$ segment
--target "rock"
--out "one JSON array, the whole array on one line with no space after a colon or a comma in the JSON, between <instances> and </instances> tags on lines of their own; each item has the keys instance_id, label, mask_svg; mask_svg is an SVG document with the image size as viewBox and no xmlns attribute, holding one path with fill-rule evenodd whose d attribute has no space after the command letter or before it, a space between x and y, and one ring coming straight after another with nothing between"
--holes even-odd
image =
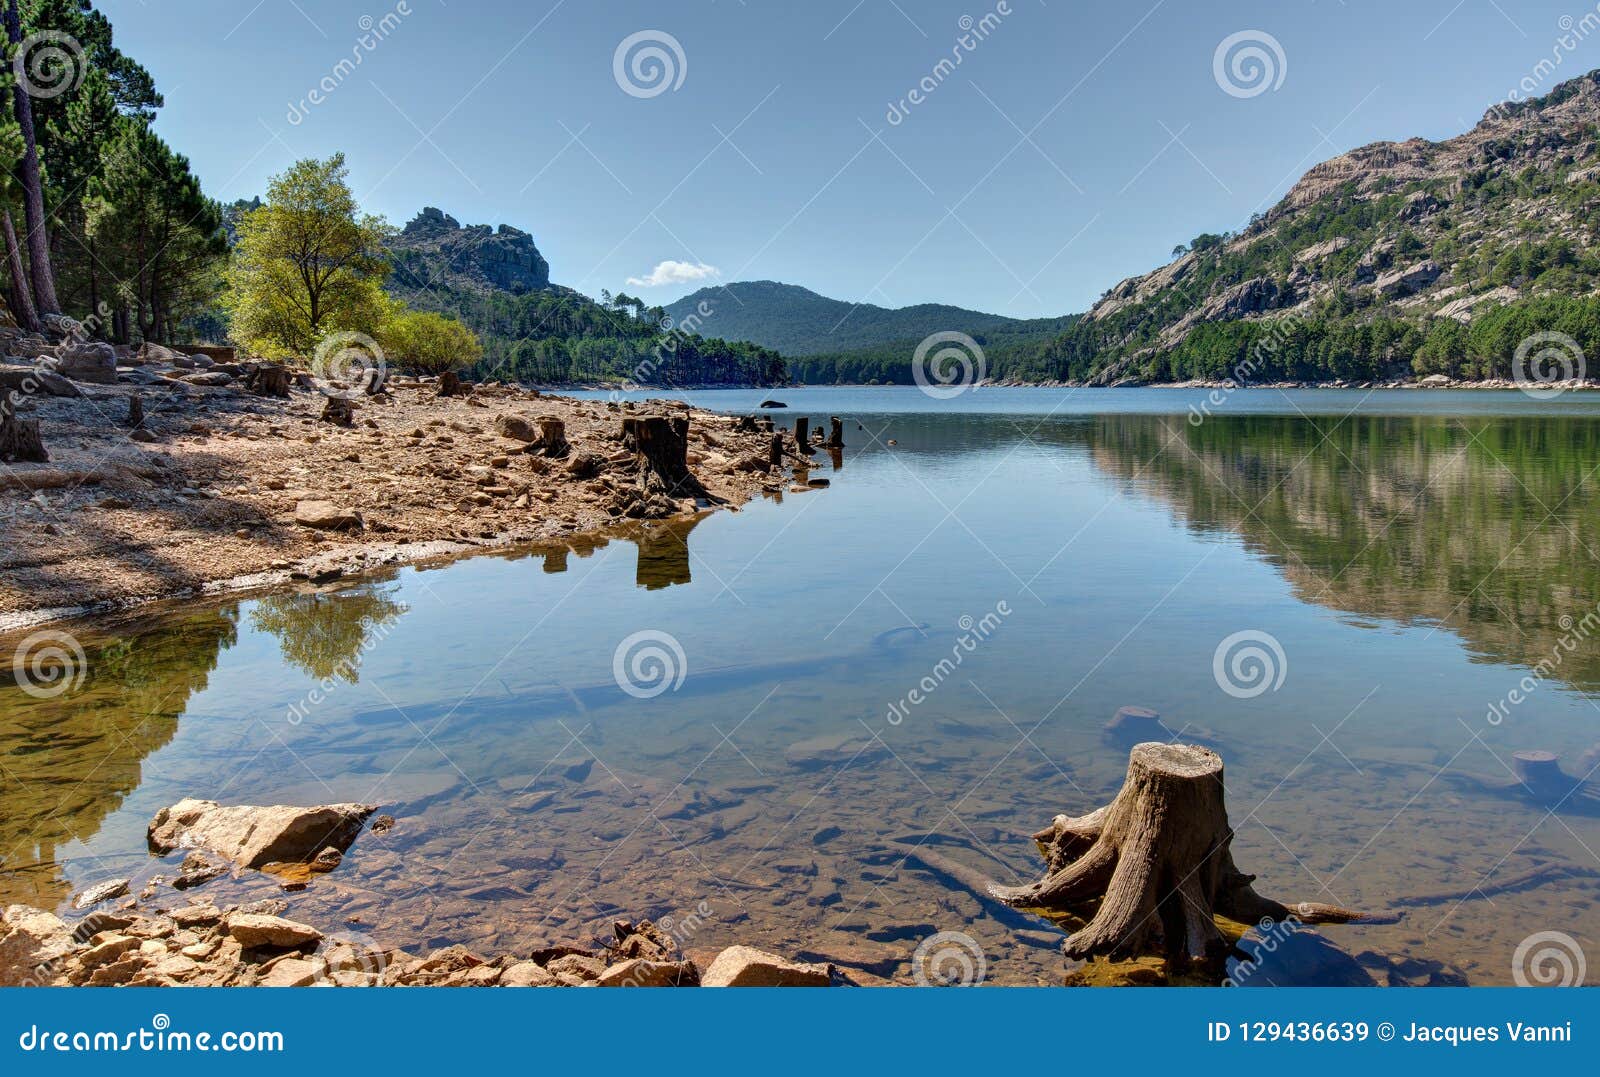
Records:
<instances>
[{"instance_id":1,"label":"rock","mask_svg":"<svg viewBox=\"0 0 1600 1077\"><path fill-rule=\"evenodd\" d=\"M322 966L318 962L297 958L288 958L275 963L258 983L261 987L293 987L306 986L316 982L322 970Z\"/></svg>"},{"instance_id":2,"label":"rock","mask_svg":"<svg viewBox=\"0 0 1600 1077\"><path fill-rule=\"evenodd\" d=\"M1417 382L1420 386L1429 387L1446 387L1454 384L1453 379L1446 375L1439 373L1435 373L1422 378Z\"/></svg>"},{"instance_id":3,"label":"rock","mask_svg":"<svg viewBox=\"0 0 1600 1077\"><path fill-rule=\"evenodd\" d=\"M8 367L0 368L0 391L14 392L20 395L43 395L66 398L82 397L84 392L70 380L40 365L33 368L20 368Z\"/></svg>"},{"instance_id":4,"label":"rock","mask_svg":"<svg viewBox=\"0 0 1600 1077\"><path fill-rule=\"evenodd\" d=\"M499 984L504 987L539 987L556 986L558 982L553 975L533 961L521 961L510 966L501 973Z\"/></svg>"},{"instance_id":5,"label":"rock","mask_svg":"<svg viewBox=\"0 0 1600 1077\"><path fill-rule=\"evenodd\" d=\"M596 982L599 987L691 987L700 985L700 976L697 968L691 961L662 962L638 958L623 961L607 969Z\"/></svg>"},{"instance_id":6,"label":"rock","mask_svg":"<svg viewBox=\"0 0 1600 1077\"><path fill-rule=\"evenodd\" d=\"M606 964L598 958L580 954L568 954L550 961L546 966L546 971L559 978L564 974L586 981L597 981L606 971Z\"/></svg>"},{"instance_id":7,"label":"rock","mask_svg":"<svg viewBox=\"0 0 1600 1077\"><path fill-rule=\"evenodd\" d=\"M707 987L831 987L832 976L828 966L794 962L750 947L733 946L721 952L701 977L701 985Z\"/></svg>"},{"instance_id":8,"label":"rock","mask_svg":"<svg viewBox=\"0 0 1600 1077\"><path fill-rule=\"evenodd\" d=\"M22 905L10 905L0 917L0 986L16 986L51 983L56 977L54 966L75 949L71 930L60 918L49 912Z\"/></svg>"},{"instance_id":9,"label":"rock","mask_svg":"<svg viewBox=\"0 0 1600 1077\"><path fill-rule=\"evenodd\" d=\"M65 343L57 349L56 369L62 375L76 381L108 385L116 384L117 379L115 350L112 345L100 342Z\"/></svg>"},{"instance_id":10,"label":"rock","mask_svg":"<svg viewBox=\"0 0 1600 1077\"><path fill-rule=\"evenodd\" d=\"M73 909L80 910L127 894L130 886L130 879L114 879L100 883L81 892L72 900Z\"/></svg>"},{"instance_id":11,"label":"rock","mask_svg":"<svg viewBox=\"0 0 1600 1077\"><path fill-rule=\"evenodd\" d=\"M78 955L78 963L82 970L90 972L117 961L130 952L139 949L141 940L130 936L114 935Z\"/></svg>"},{"instance_id":12,"label":"rock","mask_svg":"<svg viewBox=\"0 0 1600 1077\"><path fill-rule=\"evenodd\" d=\"M604 470L606 463L605 459L592 451L585 450L573 454L566 466L566 472L572 477L578 479L589 479L594 477Z\"/></svg>"},{"instance_id":13,"label":"rock","mask_svg":"<svg viewBox=\"0 0 1600 1077\"><path fill-rule=\"evenodd\" d=\"M220 371L207 371L184 376L179 380L187 384L208 387L219 387L228 385L235 380L233 375Z\"/></svg>"},{"instance_id":14,"label":"rock","mask_svg":"<svg viewBox=\"0 0 1600 1077\"><path fill-rule=\"evenodd\" d=\"M186 890L202 884L226 874L228 870L226 863L217 861L200 850L186 856L180 867L180 875L174 879L172 884L175 889Z\"/></svg>"},{"instance_id":15,"label":"rock","mask_svg":"<svg viewBox=\"0 0 1600 1077\"><path fill-rule=\"evenodd\" d=\"M152 851L163 855L180 848L208 848L245 867L256 868L271 862L309 862L328 846L346 851L376 807L351 803L310 807L278 806L221 806L213 801L186 799L157 813L148 828L147 839Z\"/></svg>"},{"instance_id":16,"label":"rock","mask_svg":"<svg viewBox=\"0 0 1600 1077\"><path fill-rule=\"evenodd\" d=\"M786 403L772 399L768 399L762 401L758 406L764 409L779 409L789 407Z\"/></svg>"},{"instance_id":17,"label":"rock","mask_svg":"<svg viewBox=\"0 0 1600 1077\"><path fill-rule=\"evenodd\" d=\"M1429 259L1408 267L1394 270L1377 277L1373 282L1374 289L1381 296L1392 298L1411 294L1430 284L1442 274L1441 266Z\"/></svg>"},{"instance_id":18,"label":"rock","mask_svg":"<svg viewBox=\"0 0 1600 1077\"><path fill-rule=\"evenodd\" d=\"M613 928L616 938L612 951L615 960L644 959L656 962L670 962L680 960L682 955L675 939L648 920L643 921L636 925L628 920L614 922Z\"/></svg>"},{"instance_id":19,"label":"rock","mask_svg":"<svg viewBox=\"0 0 1600 1077\"><path fill-rule=\"evenodd\" d=\"M828 766L874 761L887 755L887 749L874 738L848 732L843 734L820 736L793 743L786 750L786 761L792 766L802 769L817 769Z\"/></svg>"},{"instance_id":20,"label":"rock","mask_svg":"<svg viewBox=\"0 0 1600 1077\"><path fill-rule=\"evenodd\" d=\"M304 500L297 504L295 512L295 522L300 525L320 530L348 531L361 529L362 523L360 514L353 509L338 506L333 502L322 500Z\"/></svg>"},{"instance_id":21,"label":"rock","mask_svg":"<svg viewBox=\"0 0 1600 1077\"><path fill-rule=\"evenodd\" d=\"M264 946L284 949L295 948L319 941L323 937L321 932L308 925L276 916L244 913L234 913L228 917L226 926L229 934L245 948L251 948Z\"/></svg>"},{"instance_id":22,"label":"rock","mask_svg":"<svg viewBox=\"0 0 1600 1077\"><path fill-rule=\"evenodd\" d=\"M531 422L519 416L504 414L496 417L495 422L495 430L503 437L508 438L520 443L531 443L539 439L539 434Z\"/></svg>"}]
</instances>

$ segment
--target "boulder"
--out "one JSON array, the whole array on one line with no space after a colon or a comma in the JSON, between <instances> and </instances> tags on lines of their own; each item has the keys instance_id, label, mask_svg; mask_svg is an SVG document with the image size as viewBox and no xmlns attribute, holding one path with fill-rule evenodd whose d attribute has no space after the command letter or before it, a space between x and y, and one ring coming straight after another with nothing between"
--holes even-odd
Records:
<instances>
[{"instance_id":1,"label":"boulder","mask_svg":"<svg viewBox=\"0 0 1600 1077\"><path fill-rule=\"evenodd\" d=\"M362 522L359 513L353 509L340 506L330 501L313 499L298 502L295 512L295 522L300 525L320 530L346 531L360 529Z\"/></svg>"},{"instance_id":2,"label":"boulder","mask_svg":"<svg viewBox=\"0 0 1600 1077\"><path fill-rule=\"evenodd\" d=\"M22 395L43 395L68 398L83 397L83 392L71 380L41 366L36 368L7 367L0 369L0 391Z\"/></svg>"},{"instance_id":3,"label":"boulder","mask_svg":"<svg viewBox=\"0 0 1600 1077\"><path fill-rule=\"evenodd\" d=\"M556 986L558 982L555 977L533 961L523 961L511 965L502 972L498 985L505 987L539 987Z\"/></svg>"},{"instance_id":4,"label":"boulder","mask_svg":"<svg viewBox=\"0 0 1600 1077\"><path fill-rule=\"evenodd\" d=\"M312 862L326 847L346 851L377 806L349 803L309 807L281 806L220 806L215 801L185 799L158 812L148 827L147 838L151 850L162 856L180 848L207 848L245 867L257 868L272 862Z\"/></svg>"},{"instance_id":5,"label":"boulder","mask_svg":"<svg viewBox=\"0 0 1600 1077\"><path fill-rule=\"evenodd\" d=\"M258 984L263 987L298 987L311 985L317 981L323 970L319 963L299 958L286 958L273 964Z\"/></svg>"},{"instance_id":6,"label":"boulder","mask_svg":"<svg viewBox=\"0 0 1600 1077\"><path fill-rule=\"evenodd\" d=\"M733 946L721 952L701 977L701 985L707 987L826 987L832 985L832 975L828 966L795 962L750 947Z\"/></svg>"},{"instance_id":7,"label":"boulder","mask_svg":"<svg viewBox=\"0 0 1600 1077\"><path fill-rule=\"evenodd\" d=\"M308 925L276 916L236 912L227 918L227 928L230 935L244 947L249 948L258 947L295 948L319 941L323 936L321 932Z\"/></svg>"},{"instance_id":8,"label":"boulder","mask_svg":"<svg viewBox=\"0 0 1600 1077\"><path fill-rule=\"evenodd\" d=\"M10 905L0 917L0 986L17 986L52 983L56 975L55 968L75 947L71 931L60 918L49 912L23 905Z\"/></svg>"},{"instance_id":9,"label":"boulder","mask_svg":"<svg viewBox=\"0 0 1600 1077\"><path fill-rule=\"evenodd\" d=\"M503 437L525 444L538 440L539 434L531 422L519 416L504 414L497 417L495 421L495 430Z\"/></svg>"},{"instance_id":10,"label":"boulder","mask_svg":"<svg viewBox=\"0 0 1600 1077\"><path fill-rule=\"evenodd\" d=\"M112 345L102 342L65 343L57 349L56 369L60 374L76 381L110 385L115 384L117 379L115 350Z\"/></svg>"},{"instance_id":11,"label":"boulder","mask_svg":"<svg viewBox=\"0 0 1600 1077\"><path fill-rule=\"evenodd\" d=\"M636 957L611 966L599 978L596 984L601 987L691 987L700 985L700 976L697 967L690 961L661 962Z\"/></svg>"}]
</instances>

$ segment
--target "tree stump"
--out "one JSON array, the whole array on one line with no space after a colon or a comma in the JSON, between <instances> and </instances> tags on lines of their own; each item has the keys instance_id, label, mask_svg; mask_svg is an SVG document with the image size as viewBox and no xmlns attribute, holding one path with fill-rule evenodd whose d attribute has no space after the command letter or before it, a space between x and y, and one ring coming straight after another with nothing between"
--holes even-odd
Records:
<instances>
[{"instance_id":1,"label":"tree stump","mask_svg":"<svg viewBox=\"0 0 1600 1077\"><path fill-rule=\"evenodd\" d=\"M44 446L38 420L25 420L17 418L15 412L15 398L9 393L0 398L0 462L29 462L44 463L49 461L49 455Z\"/></svg>"},{"instance_id":2,"label":"tree stump","mask_svg":"<svg viewBox=\"0 0 1600 1077\"><path fill-rule=\"evenodd\" d=\"M536 450L547 457L558 458L566 455L570 447L565 436L565 427L562 419L551 416L536 416L534 421L539 431L537 438L530 444L530 450Z\"/></svg>"},{"instance_id":3,"label":"tree stump","mask_svg":"<svg viewBox=\"0 0 1600 1077\"><path fill-rule=\"evenodd\" d=\"M803 455L810 455L812 451L809 444L809 419L805 417L797 417L795 421L794 436L798 452Z\"/></svg>"},{"instance_id":4,"label":"tree stump","mask_svg":"<svg viewBox=\"0 0 1600 1077\"><path fill-rule=\"evenodd\" d=\"M844 447L843 432L843 420L839 417L835 416L830 418L830 432L824 446L831 449L839 449Z\"/></svg>"},{"instance_id":5,"label":"tree stump","mask_svg":"<svg viewBox=\"0 0 1600 1077\"><path fill-rule=\"evenodd\" d=\"M144 413L142 396L136 392L129 397L129 406L126 424L129 428L137 429L143 426L144 420Z\"/></svg>"},{"instance_id":6,"label":"tree stump","mask_svg":"<svg viewBox=\"0 0 1600 1077\"><path fill-rule=\"evenodd\" d=\"M1343 923L1363 918L1360 912L1314 903L1285 905L1259 895L1250 887L1253 878L1236 869L1230 851L1232 834L1225 809L1222 759L1206 747L1150 742L1132 748L1125 783L1112 803L1082 817L1057 816L1050 827L1035 836L1050 873L1038 883L1018 888L991 888L995 897L1016 908L1086 914L1089 922L1066 940L1063 951L1076 959L1107 955L1121 957L1161 952L1173 960L1220 966L1234 947L1214 923L1218 914L1245 925L1294 918L1305 923Z\"/></svg>"},{"instance_id":7,"label":"tree stump","mask_svg":"<svg viewBox=\"0 0 1600 1077\"><path fill-rule=\"evenodd\" d=\"M773 433L770 439L768 457L768 471L776 471L781 469L783 456L783 436L778 433Z\"/></svg>"},{"instance_id":8,"label":"tree stump","mask_svg":"<svg viewBox=\"0 0 1600 1077\"><path fill-rule=\"evenodd\" d=\"M437 396L442 398L459 396L463 388L460 377L453 371L446 371L439 376L437 388Z\"/></svg>"},{"instance_id":9,"label":"tree stump","mask_svg":"<svg viewBox=\"0 0 1600 1077\"><path fill-rule=\"evenodd\" d=\"M322 421L345 427L353 426L355 406L348 397L330 396L325 399L325 405L320 417Z\"/></svg>"},{"instance_id":10,"label":"tree stump","mask_svg":"<svg viewBox=\"0 0 1600 1077\"><path fill-rule=\"evenodd\" d=\"M263 363L256 366L247 377L246 384L251 391L259 395L281 398L289 398L292 376L288 367L278 364Z\"/></svg>"},{"instance_id":11,"label":"tree stump","mask_svg":"<svg viewBox=\"0 0 1600 1077\"><path fill-rule=\"evenodd\" d=\"M1568 776L1561 768L1556 753L1542 750L1524 750L1513 753L1512 763L1517 779L1540 801L1558 800L1569 795L1580 783L1580 779Z\"/></svg>"}]
</instances>

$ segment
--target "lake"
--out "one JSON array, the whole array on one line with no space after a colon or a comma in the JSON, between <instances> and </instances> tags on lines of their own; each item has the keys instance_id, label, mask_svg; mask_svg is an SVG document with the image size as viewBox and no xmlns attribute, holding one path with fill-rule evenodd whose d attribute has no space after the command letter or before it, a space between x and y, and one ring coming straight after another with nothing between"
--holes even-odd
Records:
<instances>
[{"instance_id":1,"label":"lake","mask_svg":"<svg viewBox=\"0 0 1600 1077\"><path fill-rule=\"evenodd\" d=\"M1513 780L1513 752L1552 751L1570 774L1600 763L1600 646L1597 642L1600 393L1536 402L1514 392L983 389L938 402L912 388L780 390L774 419L844 417L846 449L817 463L832 487L565 549L504 552L344 585L174 608L120 623L70 627L87 654L82 685L52 699L0 688L0 899L60 908L77 888L115 876L177 873L144 853L144 828L157 809L188 795L239 803L375 801L400 821L387 835L363 834L338 870L288 898L292 915L412 949L458 943L496 952L591 938L619 917L665 920L692 951L739 942L907 981L918 943L943 931L971 937L993 984L1059 983L1061 933L1045 921L997 910L918 855L923 851L1009 885L1042 873L1030 833L1108 801L1121 783L1129 747L1104 729L1120 706L1153 707L1174 736L1209 736L1225 760L1236 859L1268 896L1406 912L1399 923L1318 928L1358 962L1333 960L1308 938L1288 941L1255 982L1511 983L1518 945L1544 929L1600 945L1600 809L1591 791L1543 797ZM701 407L745 413L772 391L684 393ZM208 883L218 901L277 894L270 877Z\"/></svg>"}]
</instances>

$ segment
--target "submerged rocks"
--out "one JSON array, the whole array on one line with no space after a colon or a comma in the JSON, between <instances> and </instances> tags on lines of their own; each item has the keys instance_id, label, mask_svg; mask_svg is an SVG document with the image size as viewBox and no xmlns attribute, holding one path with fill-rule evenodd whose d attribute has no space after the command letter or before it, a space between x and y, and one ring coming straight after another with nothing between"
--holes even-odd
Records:
<instances>
[{"instance_id":1,"label":"submerged rocks","mask_svg":"<svg viewBox=\"0 0 1600 1077\"><path fill-rule=\"evenodd\" d=\"M130 879L112 879L90 887L79 893L72 901L72 909L81 910L126 895L130 887Z\"/></svg>"},{"instance_id":2,"label":"submerged rocks","mask_svg":"<svg viewBox=\"0 0 1600 1077\"><path fill-rule=\"evenodd\" d=\"M807 770L852 763L864 763L887 756L888 749L876 738L856 733L817 736L793 743L786 749L785 758L790 766Z\"/></svg>"},{"instance_id":3,"label":"submerged rocks","mask_svg":"<svg viewBox=\"0 0 1600 1077\"><path fill-rule=\"evenodd\" d=\"M277 806L220 806L214 801L185 799L158 812L148 827L147 840L152 851L163 855L181 848L205 848L221 854L242 867L259 868L271 863L309 863L330 847L342 853L354 840L377 806L350 803L309 807Z\"/></svg>"},{"instance_id":4,"label":"submerged rocks","mask_svg":"<svg viewBox=\"0 0 1600 1077\"><path fill-rule=\"evenodd\" d=\"M747 946L733 946L721 952L701 978L701 985L707 987L826 987L832 984L832 971L828 966L795 962Z\"/></svg>"}]
</instances>

